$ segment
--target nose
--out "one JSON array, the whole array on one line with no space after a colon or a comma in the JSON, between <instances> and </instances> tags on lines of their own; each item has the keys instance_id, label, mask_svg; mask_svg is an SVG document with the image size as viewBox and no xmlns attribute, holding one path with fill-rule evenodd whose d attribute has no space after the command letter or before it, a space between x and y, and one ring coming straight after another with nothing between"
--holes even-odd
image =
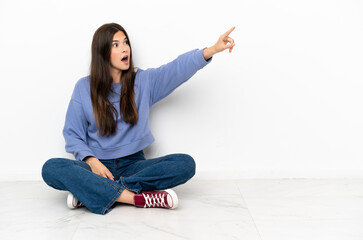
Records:
<instances>
[{"instance_id":1,"label":"nose","mask_svg":"<svg viewBox=\"0 0 363 240\"><path fill-rule=\"evenodd\" d=\"M128 47L129 46L123 45L122 47L122 51L123 53L127 51Z\"/></svg>"}]
</instances>

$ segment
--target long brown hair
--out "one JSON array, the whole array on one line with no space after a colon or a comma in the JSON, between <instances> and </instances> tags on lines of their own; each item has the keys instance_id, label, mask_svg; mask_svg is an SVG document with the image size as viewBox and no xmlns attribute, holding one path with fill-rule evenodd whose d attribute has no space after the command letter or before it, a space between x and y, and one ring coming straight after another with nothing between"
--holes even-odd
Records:
<instances>
[{"instance_id":1,"label":"long brown hair","mask_svg":"<svg viewBox=\"0 0 363 240\"><path fill-rule=\"evenodd\" d=\"M132 125L136 124L138 119L138 113L134 98L135 94L134 90L135 72L132 57L131 43L127 33L121 25L114 23L111 23L103 25L97 29L93 37L92 46L92 57L90 69L90 84L92 105L97 127L97 132L99 136L109 136L116 133L117 117L118 116L117 111L107 98L111 90L113 80L109 68L111 63L110 62L111 48L114 34L119 31L123 32L127 38L130 46L129 69L122 71L121 78L122 87L120 101L120 114L123 119L123 121Z\"/></svg>"}]
</instances>

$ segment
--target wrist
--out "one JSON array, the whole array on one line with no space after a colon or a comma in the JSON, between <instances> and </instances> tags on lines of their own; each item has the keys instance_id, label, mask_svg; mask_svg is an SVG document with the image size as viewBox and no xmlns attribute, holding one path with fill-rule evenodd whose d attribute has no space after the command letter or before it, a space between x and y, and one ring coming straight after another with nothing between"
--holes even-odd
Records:
<instances>
[{"instance_id":1,"label":"wrist","mask_svg":"<svg viewBox=\"0 0 363 240\"><path fill-rule=\"evenodd\" d=\"M213 45L212 47L211 47L207 48L206 47L203 51L203 56L206 61L210 59L216 52Z\"/></svg>"},{"instance_id":2,"label":"wrist","mask_svg":"<svg viewBox=\"0 0 363 240\"><path fill-rule=\"evenodd\" d=\"M88 163L92 162L96 159L97 161L97 158L96 158L92 156L89 156L85 158L84 161L84 162Z\"/></svg>"}]
</instances>

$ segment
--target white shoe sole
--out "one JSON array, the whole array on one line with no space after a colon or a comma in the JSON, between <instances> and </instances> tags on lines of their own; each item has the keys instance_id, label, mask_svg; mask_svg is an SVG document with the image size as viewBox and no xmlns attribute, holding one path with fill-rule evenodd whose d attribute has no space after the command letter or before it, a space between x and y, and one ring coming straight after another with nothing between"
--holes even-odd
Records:
<instances>
[{"instance_id":1,"label":"white shoe sole","mask_svg":"<svg viewBox=\"0 0 363 240\"><path fill-rule=\"evenodd\" d=\"M178 204L178 198L176 193L171 189L166 189L168 190L164 190L169 194L167 197L168 205L173 207L169 208L172 209L173 209L177 208Z\"/></svg>"},{"instance_id":2,"label":"white shoe sole","mask_svg":"<svg viewBox=\"0 0 363 240\"><path fill-rule=\"evenodd\" d=\"M78 200L74 197L72 193L69 192L67 198L67 204L68 208L73 209L75 209L77 205Z\"/></svg>"}]
</instances>

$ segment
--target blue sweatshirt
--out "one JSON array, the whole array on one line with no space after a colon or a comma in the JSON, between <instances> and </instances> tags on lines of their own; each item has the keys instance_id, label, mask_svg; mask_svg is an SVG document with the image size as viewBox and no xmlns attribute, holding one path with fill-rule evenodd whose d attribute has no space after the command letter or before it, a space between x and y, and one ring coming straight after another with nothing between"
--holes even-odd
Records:
<instances>
[{"instance_id":1,"label":"blue sweatshirt","mask_svg":"<svg viewBox=\"0 0 363 240\"><path fill-rule=\"evenodd\" d=\"M109 100L114 106L118 113L117 129L115 134L110 136L98 136L97 133L96 123L93 112L90 94L90 76L82 77L76 84L67 111L63 133L66 143L66 151L73 154L77 160L83 160L88 156L93 156L99 159L114 159L130 155L139 151L150 145L155 140L149 128L149 112L154 104L164 98L172 92L179 86L190 78L199 70L211 62L212 58L206 61L203 56L203 50L195 49L179 56L173 61L158 68L151 68L144 70L139 69L136 73L134 91L135 89L135 101L139 114L137 124L133 125L124 122L120 115L120 103L121 83L112 83L112 90L108 96Z\"/></svg>"}]
</instances>

